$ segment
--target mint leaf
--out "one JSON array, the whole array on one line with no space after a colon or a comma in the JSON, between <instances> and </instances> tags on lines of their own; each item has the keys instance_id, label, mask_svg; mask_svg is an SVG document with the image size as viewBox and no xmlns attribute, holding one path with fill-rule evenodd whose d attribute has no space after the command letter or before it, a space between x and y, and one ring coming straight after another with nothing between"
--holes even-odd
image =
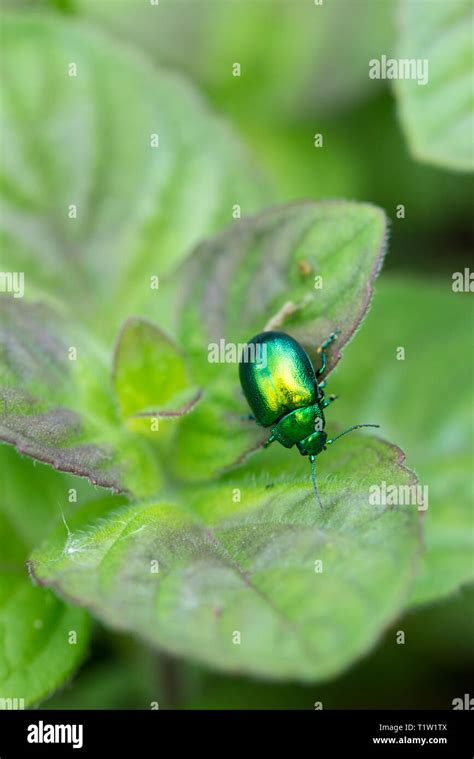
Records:
<instances>
[{"instance_id":1,"label":"mint leaf","mask_svg":"<svg viewBox=\"0 0 474 759\"><path fill-rule=\"evenodd\" d=\"M81 392L86 393L86 387L79 389L72 381L74 361L68 361L69 347L73 347L81 356L81 347L78 343L76 330L68 326L69 338L74 334L73 345L68 346L58 328L58 316L50 309L40 304L30 304L4 295L0 301L0 439L16 446L19 452L53 466L57 469L88 477L92 483L116 490L124 489L119 474L112 460L111 450L104 444L92 440L99 434L89 421L92 409L88 408L88 419L80 414ZM99 365L88 360L90 371L96 371ZM100 396L94 401L100 405Z\"/></svg>"},{"instance_id":2,"label":"mint leaf","mask_svg":"<svg viewBox=\"0 0 474 759\"><path fill-rule=\"evenodd\" d=\"M1 636L0 659L0 708L22 708L42 699L57 688L74 670L80 662L87 648L90 634L90 624L88 616L82 609L66 605L57 599L51 591L33 586L27 576L18 575L7 569L0 571L0 624Z\"/></svg>"},{"instance_id":3,"label":"mint leaf","mask_svg":"<svg viewBox=\"0 0 474 759\"><path fill-rule=\"evenodd\" d=\"M113 372L115 389L122 415L127 416L178 417L192 409L201 397L201 391L192 385L189 372L184 355L171 340L152 323L135 318L127 321L120 332L115 351Z\"/></svg>"},{"instance_id":4,"label":"mint leaf","mask_svg":"<svg viewBox=\"0 0 474 759\"><path fill-rule=\"evenodd\" d=\"M138 53L86 27L61 19L26 15L5 17L2 26L2 132L4 160L1 188L3 208L1 216L2 265L5 271L25 272L25 297L45 300L45 294L69 305L77 319L93 325L96 336L103 335L112 341L126 316L137 314L154 318L168 315L168 301L176 282L171 272L196 242L232 218L233 204L240 204L243 213L257 210L263 187L246 153L226 125L211 113L197 92L177 75L158 70Z\"/></svg>"},{"instance_id":5,"label":"mint leaf","mask_svg":"<svg viewBox=\"0 0 474 759\"><path fill-rule=\"evenodd\" d=\"M442 167L467 171L474 169L474 151L472 139L474 128L474 102L472 88L473 67L472 44L472 3L468 0L452 0L446 3L429 0L399 0L400 30L399 34L398 57L404 59L415 59L427 62L428 70L428 81L421 85L416 78L397 79L395 90L399 105L400 116L411 151L416 158Z\"/></svg>"},{"instance_id":6,"label":"mint leaf","mask_svg":"<svg viewBox=\"0 0 474 759\"><path fill-rule=\"evenodd\" d=\"M328 372L340 357L340 349L351 337L368 308L372 292L372 284L382 264L386 237L385 214L375 206L341 201L313 202L308 201L279 206L238 222L198 246L182 268L183 287L181 341L197 358L202 371L205 366L207 376L216 376L215 366L208 361L209 343L218 343L220 339L235 343L244 342L263 329L280 329L294 336L313 358L317 358L316 348L336 328L341 329L336 348L330 351Z\"/></svg>"},{"instance_id":7,"label":"mint leaf","mask_svg":"<svg viewBox=\"0 0 474 759\"><path fill-rule=\"evenodd\" d=\"M175 654L194 658L216 668L278 678L312 680L334 675L371 648L385 628L403 606L412 581L418 549L418 515L415 508L371 506L368 499L369 485L384 478L395 484L409 484L414 478L403 468L399 451L376 439L356 436L345 445L333 450L321 466L321 496L326 507L321 511L312 493L308 463L295 456L295 472L279 466L275 479L261 464L259 481L250 473L230 474L217 485L189 489L181 497L124 506L112 513L90 506L73 517L68 538L61 529L32 555L32 571L38 579L90 608L109 625L134 632L147 640Z\"/></svg>"}]
</instances>

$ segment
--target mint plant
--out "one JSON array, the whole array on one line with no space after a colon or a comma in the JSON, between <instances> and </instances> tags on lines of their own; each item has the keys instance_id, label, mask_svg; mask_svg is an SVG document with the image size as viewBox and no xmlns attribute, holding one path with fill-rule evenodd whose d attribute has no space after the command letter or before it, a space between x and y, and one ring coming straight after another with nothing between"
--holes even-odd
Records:
<instances>
[{"instance_id":1,"label":"mint plant","mask_svg":"<svg viewBox=\"0 0 474 759\"><path fill-rule=\"evenodd\" d=\"M316 347L335 326L340 329L338 344L330 348L328 369L341 375L349 350L355 351L346 373L346 393L355 405L338 427L366 419L369 390L357 385L357 371L371 382L356 355L363 354L364 332L345 350L366 316L386 248L387 226L384 211L367 203L332 201L273 205L268 189L240 142L185 80L160 70L89 28L33 16L4 21L3 126L7 148L3 193L2 236L5 271L25 272L25 298L0 293L0 421L1 455L10 483L0 501L0 621L5 633L0 646L0 698L22 698L27 706L38 702L68 678L87 650L92 617L110 628L131 632L158 649L222 670L281 679L311 681L332 677L369 651L408 604L449 592L468 578L464 565L445 586L429 591L425 566L419 576L422 526L416 507L368 503L369 487L383 481L406 488L416 481L399 448L381 437L358 433L322 460L318 483L325 510L316 508L306 463L293 451L261 449L264 432L243 418L247 413L235 363L209 361L209 346L222 340L237 345L263 329L278 328L294 336L317 363ZM376 384L378 352L369 355L372 381ZM47 465L33 468L27 458Z\"/></svg>"}]
</instances>

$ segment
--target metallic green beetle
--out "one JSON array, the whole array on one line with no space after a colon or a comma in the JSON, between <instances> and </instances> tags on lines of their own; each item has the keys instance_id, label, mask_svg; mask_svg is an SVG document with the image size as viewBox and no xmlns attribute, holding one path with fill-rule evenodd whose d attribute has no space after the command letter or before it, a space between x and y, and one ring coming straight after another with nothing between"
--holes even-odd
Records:
<instances>
[{"instance_id":1,"label":"metallic green beetle","mask_svg":"<svg viewBox=\"0 0 474 759\"><path fill-rule=\"evenodd\" d=\"M276 441L288 449L296 445L302 455L309 457L315 494L321 507L315 476L315 458L338 438L360 427L379 427L373 424L359 424L349 428L333 439L329 439L324 429L326 423L324 411L337 397L333 395L325 398L326 379L319 381L326 368L327 360L326 349L337 337L339 330L335 330L316 351L321 355L321 366L316 372L306 352L294 338L282 332L264 332L252 338L247 344L247 348L240 360L239 372L242 388L254 416L250 417L263 427L273 427L265 447Z\"/></svg>"}]
</instances>

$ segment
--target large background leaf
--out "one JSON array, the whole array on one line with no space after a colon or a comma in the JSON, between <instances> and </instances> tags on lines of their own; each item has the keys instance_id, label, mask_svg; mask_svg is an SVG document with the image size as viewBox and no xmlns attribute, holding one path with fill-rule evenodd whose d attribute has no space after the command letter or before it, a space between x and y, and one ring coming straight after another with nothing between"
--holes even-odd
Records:
<instances>
[{"instance_id":1,"label":"large background leaf","mask_svg":"<svg viewBox=\"0 0 474 759\"><path fill-rule=\"evenodd\" d=\"M358 23L354 24L345 0L332 0L319 6L311 2L284 2L279 4L277 13L271 3L242 0L194 0L192 15L186 2L171 0L158 7L147 3L138 4L133 0L117 0L102 2L79 0L75 5L81 15L144 47L157 61L181 70L207 90L219 105L239 119L246 116L260 120L268 118L294 123L306 117L339 110L350 103L370 97L377 90L367 76L367 47L371 45L386 51L392 43L392 0L357 0ZM241 78L232 77L232 64L237 61L241 66ZM339 69L337 78L332 75L336 65ZM333 41L336 36L339 42L335 48Z\"/></svg>"},{"instance_id":2,"label":"large background leaf","mask_svg":"<svg viewBox=\"0 0 474 759\"><path fill-rule=\"evenodd\" d=\"M472 83L474 72L474 64L472 50L473 6L471 0L451 0L447 3L440 0L399 0L400 31L397 58L427 59L429 67L429 79L427 84L419 85L416 79L399 79L396 83L401 118L410 147L417 158L441 166L463 170L472 170L474 166L474 97Z\"/></svg>"},{"instance_id":3,"label":"large background leaf","mask_svg":"<svg viewBox=\"0 0 474 759\"><path fill-rule=\"evenodd\" d=\"M473 579L472 479L466 474L472 466L474 433L471 346L472 341L473 303L469 293L454 293L451 289L451 277L442 283L397 279L380 283L380 292L356 342L347 349L344 361L331 379L330 390L340 396L328 415L328 423L346 424L350 420L379 422L385 436L395 436L406 452L408 462L415 468L421 484L429 487L429 507L424 518L424 541L426 549L411 599L414 604L426 603L447 595ZM405 360L396 360L399 346L405 349Z\"/></svg>"},{"instance_id":4,"label":"large background leaf","mask_svg":"<svg viewBox=\"0 0 474 759\"><path fill-rule=\"evenodd\" d=\"M396 484L407 484L413 477L400 464L400 451L374 439L365 438L334 449L321 466L327 476L321 482L321 496L326 507L321 512L311 488L308 463L295 456L295 471L286 480L280 475L280 479L230 476L214 488L194 489L186 495L186 506L174 500L137 504L109 514L89 508L72 521L67 552L64 533L60 532L32 556L32 569L38 579L86 605L106 623L135 632L174 653L190 656L215 667L281 678L316 679L331 676L368 650L405 602L413 577L418 549L418 515L414 507L379 507L368 505L368 486L383 479ZM234 631L241 631L241 645L232 643ZM323 573L315 572L315 561L323 560ZM240 489L240 503L235 500L235 488ZM159 562L159 572L153 572L153 561Z\"/></svg>"},{"instance_id":5,"label":"large background leaf","mask_svg":"<svg viewBox=\"0 0 474 759\"><path fill-rule=\"evenodd\" d=\"M240 204L244 214L256 209L261 193L261 182L240 145L222 121L210 114L199 94L177 76L154 69L138 52L116 45L88 27L29 15L2 19L2 139L3 145L1 238L4 270L26 272L26 297L47 293L71 305L79 319L92 321L97 338L102 333L112 340L125 316L139 313L156 316L174 285L166 275L200 238L232 218L233 204ZM77 205L77 219L68 218L68 205ZM150 135L159 134L159 148L150 147ZM151 289L151 276L160 277L160 289ZM69 63L77 64L77 77L68 76Z\"/></svg>"}]
</instances>

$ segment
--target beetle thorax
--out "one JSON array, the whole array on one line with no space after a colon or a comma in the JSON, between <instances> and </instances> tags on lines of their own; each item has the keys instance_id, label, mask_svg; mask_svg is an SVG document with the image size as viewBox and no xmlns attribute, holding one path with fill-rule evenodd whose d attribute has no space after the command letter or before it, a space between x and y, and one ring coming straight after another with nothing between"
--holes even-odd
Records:
<instances>
[{"instance_id":1,"label":"beetle thorax","mask_svg":"<svg viewBox=\"0 0 474 759\"><path fill-rule=\"evenodd\" d=\"M312 405L296 409L283 416L273 428L271 434L274 440L278 441L283 446L289 448L299 443L309 436L324 429L325 423L324 416L319 404L317 403Z\"/></svg>"}]
</instances>

